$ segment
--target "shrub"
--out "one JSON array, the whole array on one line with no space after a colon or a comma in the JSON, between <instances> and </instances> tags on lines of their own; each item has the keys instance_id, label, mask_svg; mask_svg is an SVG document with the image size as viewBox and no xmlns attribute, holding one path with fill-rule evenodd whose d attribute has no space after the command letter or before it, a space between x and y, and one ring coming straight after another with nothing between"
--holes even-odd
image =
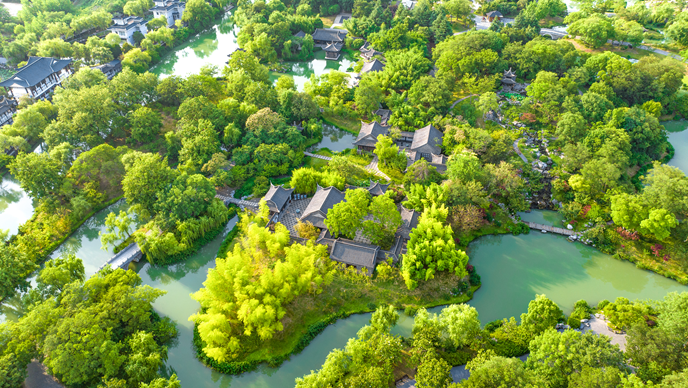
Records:
<instances>
[{"instance_id":1,"label":"shrub","mask_svg":"<svg viewBox=\"0 0 688 388\"><path fill-rule=\"evenodd\" d=\"M601 301L600 301L597 306L597 309L600 310L604 309L604 308L611 302L605 299Z\"/></svg>"},{"instance_id":2,"label":"shrub","mask_svg":"<svg viewBox=\"0 0 688 388\"><path fill-rule=\"evenodd\" d=\"M439 351L440 357L445 360L448 364L452 366L456 366L465 364L472 358L470 352L465 350L458 350L451 352Z\"/></svg>"},{"instance_id":3,"label":"shrub","mask_svg":"<svg viewBox=\"0 0 688 388\"><path fill-rule=\"evenodd\" d=\"M270 184L269 179L263 176L260 176L255 179L254 184L252 191L253 198L254 197L261 197L266 194L270 187Z\"/></svg>"},{"instance_id":4,"label":"shrub","mask_svg":"<svg viewBox=\"0 0 688 388\"><path fill-rule=\"evenodd\" d=\"M591 311L592 313L592 309L589 305L585 300L578 300L574 305L574 311L581 310L582 310L589 314Z\"/></svg>"},{"instance_id":5,"label":"shrub","mask_svg":"<svg viewBox=\"0 0 688 388\"><path fill-rule=\"evenodd\" d=\"M481 279L479 274L476 273L478 272L474 272L469 275L469 280L471 285L478 286L481 284Z\"/></svg>"},{"instance_id":6,"label":"shrub","mask_svg":"<svg viewBox=\"0 0 688 388\"><path fill-rule=\"evenodd\" d=\"M571 328L575 329L580 327L581 323L580 319L579 319L575 316L573 314L568 318L567 323Z\"/></svg>"},{"instance_id":7,"label":"shrub","mask_svg":"<svg viewBox=\"0 0 688 388\"><path fill-rule=\"evenodd\" d=\"M369 310L376 310L377 307L375 303L371 302L368 302L370 303L366 303L368 304L366 305Z\"/></svg>"},{"instance_id":8,"label":"shrub","mask_svg":"<svg viewBox=\"0 0 688 388\"><path fill-rule=\"evenodd\" d=\"M489 332L493 332L499 328L503 326L504 322L501 320L497 320L490 322L485 325L484 329Z\"/></svg>"},{"instance_id":9,"label":"shrub","mask_svg":"<svg viewBox=\"0 0 688 388\"><path fill-rule=\"evenodd\" d=\"M411 317L415 316L417 312L417 308L413 306L407 306L404 310L405 315Z\"/></svg>"},{"instance_id":10,"label":"shrub","mask_svg":"<svg viewBox=\"0 0 688 388\"><path fill-rule=\"evenodd\" d=\"M469 298L472 298L473 294L473 290L471 289L469 289L466 294Z\"/></svg>"},{"instance_id":11,"label":"shrub","mask_svg":"<svg viewBox=\"0 0 688 388\"><path fill-rule=\"evenodd\" d=\"M541 155L538 159L544 163L546 163L548 161L548 157L545 155Z\"/></svg>"}]
</instances>

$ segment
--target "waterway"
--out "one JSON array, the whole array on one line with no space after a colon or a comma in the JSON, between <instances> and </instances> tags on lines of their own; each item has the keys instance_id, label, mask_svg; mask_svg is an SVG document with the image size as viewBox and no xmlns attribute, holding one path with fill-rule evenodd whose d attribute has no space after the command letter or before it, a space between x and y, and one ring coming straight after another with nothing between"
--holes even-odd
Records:
<instances>
[{"instance_id":1,"label":"waterway","mask_svg":"<svg viewBox=\"0 0 688 388\"><path fill-rule=\"evenodd\" d=\"M476 292L470 304L477 308L483 323L511 316L518 316L527 310L528 302L538 294L545 294L568 313L577 300L584 299L593 305L603 299L612 300L619 296L635 299L660 299L667 293L673 291L688 291L688 287L654 273L636 268L633 264L616 260L588 246L569 242L562 236L533 232L527 235L514 236L508 235L482 237L469 246L470 263L474 265L482 278L482 288ZM208 369L195 359L191 343L193 326L188 317L197 311L200 305L188 296L201 287L208 269L214 267L214 257L223 239L219 236L185 262L167 267L157 267L144 264L140 272L144 283L167 291L166 295L158 299L154 305L155 310L172 318L178 325L180 335L176 344L169 349L168 365L185 383L195 387L291 387L294 379L319 368L333 348L342 348L370 318L370 314L360 314L339 321L325 330L302 352L277 368L262 366L256 371L237 376L227 376ZM395 334L411 335L412 318L402 316L394 330ZM543 220L551 219L551 215L546 213L539 216ZM431 311L442 311L440 306Z\"/></svg>"},{"instance_id":2,"label":"waterway","mask_svg":"<svg viewBox=\"0 0 688 388\"><path fill-rule=\"evenodd\" d=\"M162 77L173 75L183 77L198 73L200 68L207 65L216 66L219 70L223 69L228 60L228 55L239 48L236 37L240 29L231 21L231 12L224 15L218 24L207 30L198 34L185 43L178 46L171 52L165 55L150 71ZM325 53L321 50L315 53L315 58L309 61L301 62L290 62L291 68L287 73L270 72L270 79L273 83L282 75L292 77L298 90L303 92L303 87L312 74L321 75L332 70L348 71L354 62L348 54L344 54L338 61L324 60Z\"/></svg>"},{"instance_id":3,"label":"waterway","mask_svg":"<svg viewBox=\"0 0 688 388\"><path fill-rule=\"evenodd\" d=\"M20 186L18 181L8 172L0 179L0 230L9 230L9 234L14 236L18 231L18 227L32 217L34 209L32 200Z\"/></svg>"},{"instance_id":4,"label":"waterway","mask_svg":"<svg viewBox=\"0 0 688 388\"><path fill-rule=\"evenodd\" d=\"M347 132L329 124L323 124L323 138L321 142L309 148L311 152L322 148L326 148L334 152L340 152L353 147L353 143L357 137L349 132Z\"/></svg>"},{"instance_id":5,"label":"waterway","mask_svg":"<svg viewBox=\"0 0 688 388\"><path fill-rule=\"evenodd\" d=\"M668 131L668 137L675 150L674 156L667 164L674 166L680 169L685 173L688 174L688 120L682 120L680 121L670 121L662 123Z\"/></svg>"}]
</instances>

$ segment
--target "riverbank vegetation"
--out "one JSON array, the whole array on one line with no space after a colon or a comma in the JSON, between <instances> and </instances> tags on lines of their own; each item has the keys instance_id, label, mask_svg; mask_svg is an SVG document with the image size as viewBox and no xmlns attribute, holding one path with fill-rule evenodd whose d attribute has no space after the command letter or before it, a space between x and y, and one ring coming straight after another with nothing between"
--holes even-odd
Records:
<instances>
[{"instance_id":1,"label":"riverbank vegetation","mask_svg":"<svg viewBox=\"0 0 688 388\"><path fill-rule=\"evenodd\" d=\"M688 293L669 293L663 301L629 302L620 297L614 304L604 300L594 310L584 301L578 301L572 315L581 313L587 320L592 312L601 311L615 324L624 321L629 325L625 352L611 342L608 337L569 328L555 330L555 325L566 319L557 305L541 294L530 302L527 312L521 315L519 324L512 318L489 323L481 329L477 310L465 304L447 306L440 314L433 314L421 309L415 314L411 339L390 334L399 317L393 306L381 306L373 313L369 325L360 329L356 338L349 340L345 349L334 349L319 370L296 380L296 388L355 385L388 386L405 376L415 378L415 386L442 388L486 388L499 386L520 387L658 387L680 387L686 383L684 338L688 330L685 307L688 302ZM465 363L471 375L457 383L452 383L451 367Z\"/></svg>"},{"instance_id":2,"label":"riverbank vegetation","mask_svg":"<svg viewBox=\"0 0 688 388\"><path fill-rule=\"evenodd\" d=\"M179 387L176 375L166 378L158 374L167 358L167 344L178 334L175 325L169 318L158 316L152 309L152 303L165 292L141 284L141 278L133 271L105 269L86 281L82 261L72 255L49 260L37 276L36 287L21 298L27 313L16 322L3 323L0 327L0 387L13 388L22 385L27 373L27 365L34 359L41 360L53 376L68 386L95 386L101 383L103 387L133 387Z\"/></svg>"}]
</instances>

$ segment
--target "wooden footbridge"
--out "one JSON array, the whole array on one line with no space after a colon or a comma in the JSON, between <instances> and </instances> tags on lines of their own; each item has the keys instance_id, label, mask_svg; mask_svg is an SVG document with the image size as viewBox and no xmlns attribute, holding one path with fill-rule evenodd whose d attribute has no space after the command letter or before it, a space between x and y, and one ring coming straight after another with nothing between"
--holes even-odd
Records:
<instances>
[{"instance_id":1,"label":"wooden footbridge","mask_svg":"<svg viewBox=\"0 0 688 388\"><path fill-rule=\"evenodd\" d=\"M115 255L98 269L98 272L108 265L113 269L121 268L122 269L127 270L130 263L134 261L139 262L139 261L143 255L141 250L136 242L134 242Z\"/></svg>"},{"instance_id":2,"label":"wooden footbridge","mask_svg":"<svg viewBox=\"0 0 688 388\"><path fill-rule=\"evenodd\" d=\"M571 236L576 233L572 230L561 228L530 222L525 222L531 229L538 230L545 232L553 233L567 236Z\"/></svg>"}]
</instances>

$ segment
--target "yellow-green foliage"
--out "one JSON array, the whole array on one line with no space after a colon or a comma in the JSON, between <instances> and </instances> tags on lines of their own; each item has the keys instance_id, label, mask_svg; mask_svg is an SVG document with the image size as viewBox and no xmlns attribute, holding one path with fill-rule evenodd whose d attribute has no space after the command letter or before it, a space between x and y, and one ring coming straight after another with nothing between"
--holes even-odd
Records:
<instances>
[{"instance_id":1,"label":"yellow-green foliage","mask_svg":"<svg viewBox=\"0 0 688 388\"><path fill-rule=\"evenodd\" d=\"M219 361L225 361L236 356L248 339L257 337L262 341L271 339L274 334L283 330L282 319L286 312L285 305L306 292L316 294L322 291L322 286L330 283L333 278L333 269L325 246L311 243L290 245L289 231L282 224L276 223L274 233L265 227L265 218L260 215L253 217L244 213L240 224L241 234L232 252L224 259L218 258L214 269L210 269L204 287L191 296L202 304L202 311L189 318L198 324L198 330L206 346L203 350L205 354Z\"/></svg>"}]
</instances>

